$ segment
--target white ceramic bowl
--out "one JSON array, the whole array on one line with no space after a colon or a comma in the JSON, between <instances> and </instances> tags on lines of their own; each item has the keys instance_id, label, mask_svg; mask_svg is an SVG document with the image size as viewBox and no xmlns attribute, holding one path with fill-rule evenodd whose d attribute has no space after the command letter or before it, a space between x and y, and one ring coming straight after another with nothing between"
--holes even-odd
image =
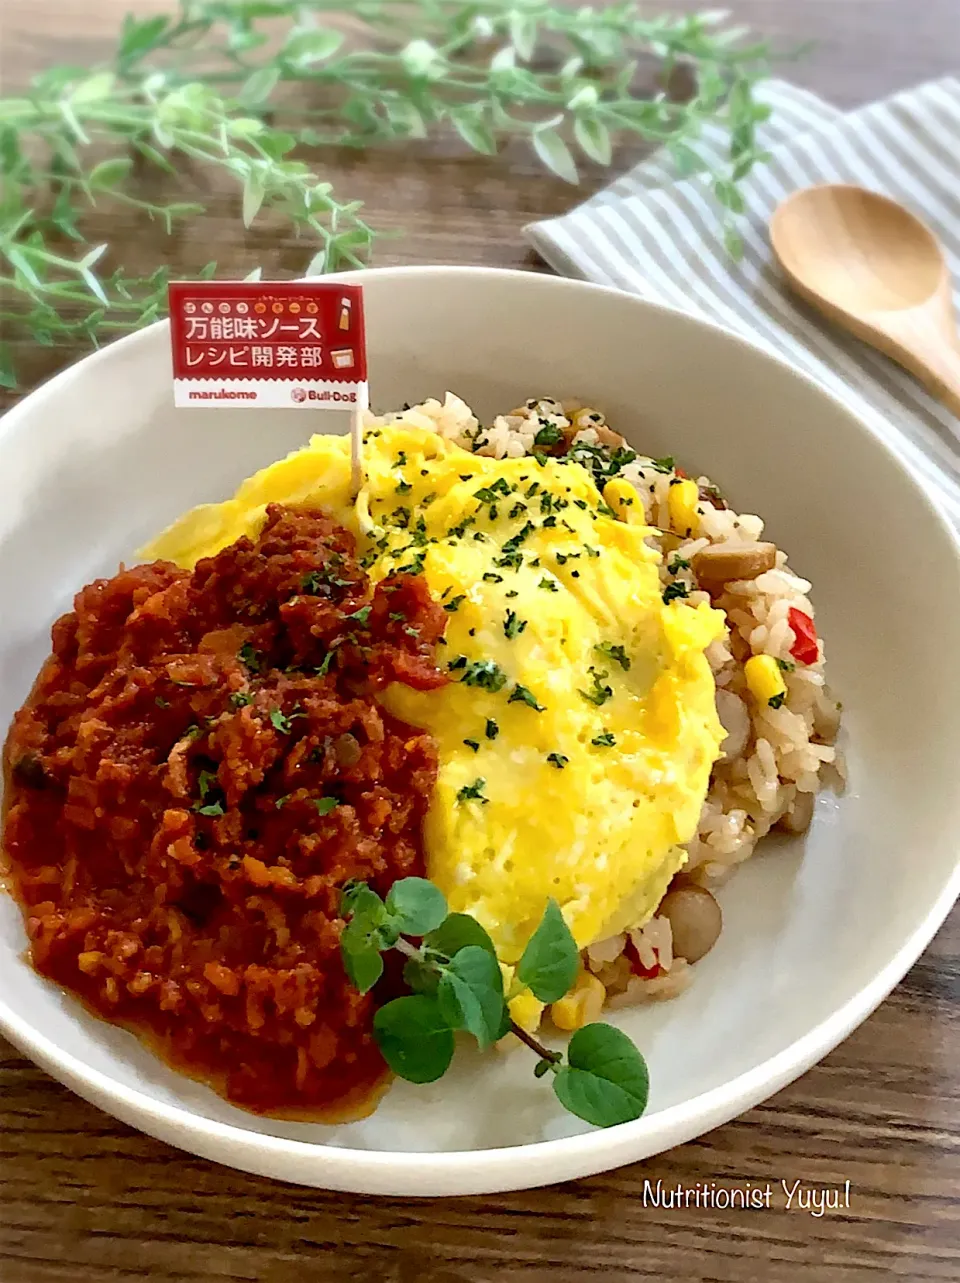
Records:
<instances>
[{"instance_id":1,"label":"white ceramic bowl","mask_svg":"<svg viewBox=\"0 0 960 1283\"><path fill-rule=\"evenodd\" d=\"M10 898L0 895L0 1030L50 1073L118 1118L188 1150L251 1171L327 1188L394 1194L486 1193L564 1180L648 1156L728 1120L795 1078L851 1031L893 987L932 937L960 890L960 755L956 752L960 640L960 563L956 538L904 470L867 428L805 377L718 328L623 294L544 276L466 268L409 268L364 273L374 405L387 409L453 388L485 416L533 393L581 397L603 408L634 445L655 456L669 454L716 479L737 509L759 513L796 568L811 578L833 686L843 700L851 785L843 799L823 798L806 839L781 843L747 864L721 893L726 929L687 993L674 1002L622 1014L621 1023L647 1054L653 1083L649 1112L637 1122L599 1133L562 1114L524 1056L461 1056L451 1076L427 1089L397 1082L372 1119L337 1129L256 1119L165 1068L131 1036L95 1019L26 965L21 917ZM49 648L49 627L80 585L107 573L185 508L227 496L242 478L332 422L300 412L172 408L167 326L159 325L86 358L25 400L0 424L0 723L5 729Z\"/></svg>"}]
</instances>

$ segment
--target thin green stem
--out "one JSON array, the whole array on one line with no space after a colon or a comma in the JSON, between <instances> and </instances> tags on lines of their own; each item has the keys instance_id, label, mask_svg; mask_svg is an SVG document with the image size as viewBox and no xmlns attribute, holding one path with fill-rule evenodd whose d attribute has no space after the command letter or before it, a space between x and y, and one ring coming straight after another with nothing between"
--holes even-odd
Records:
<instances>
[{"instance_id":1,"label":"thin green stem","mask_svg":"<svg viewBox=\"0 0 960 1283\"><path fill-rule=\"evenodd\" d=\"M399 952L409 959L413 959L424 963L426 960L423 950L414 946L408 941L400 935L395 942L394 947Z\"/></svg>"},{"instance_id":2,"label":"thin green stem","mask_svg":"<svg viewBox=\"0 0 960 1283\"><path fill-rule=\"evenodd\" d=\"M510 1031L514 1034L543 1060L549 1062L552 1068L558 1066L562 1061L563 1057L561 1053L553 1051L542 1044L531 1034L511 1019L510 1024Z\"/></svg>"}]
</instances>

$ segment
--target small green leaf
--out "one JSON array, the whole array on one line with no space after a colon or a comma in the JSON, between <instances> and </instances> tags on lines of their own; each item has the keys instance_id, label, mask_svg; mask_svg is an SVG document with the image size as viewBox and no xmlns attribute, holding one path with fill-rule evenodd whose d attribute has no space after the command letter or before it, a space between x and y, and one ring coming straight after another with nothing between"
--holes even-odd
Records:
<instances>
[{"instance_id":1,"label":"small green leaf","mask_svg":"<svg viewBox=\"0 0 960 1283\"><path fill-rule=\"evenodd\" d=\"M534 151L545 166L559 177L575 186L579 181L579 175L570 149L554 128L534 130L531 136L531 141Z\"/></svg>"},{"instance_id":2,"label":"small green leaf","mask_svg":"<svg viewBox=\"0 0 960 1283\"><path fill-rule=\"evenodd\" d=\"M504 1001L502 975L496 958L480 946L469 945L459 950L442 972L437 997L444 1016L452 1028L462 1029L472 1034L477 1040L481 1048L485 1048L498 1038L503 1020Z\"/></svg>"},{"instance_id":3,"label":"small green leaf","mask_svg":"<svg viewBox=\"0 0 960 1283\"><path fill-rule=\"evenodd\" d=\"M313 799L314 804L320 816L324 817L328 815L340 804L338 798L329 796L325 796L317 799Z\"/></svg>"},{"instance_id":4,"label":"small green leaf","mask_svg":"<svg viewBox=\"0 0 960 1283\"><path fill-rule=\"evenodd\" d=\"M344 39L343 34L327 28L312 28L305 30L293 31L281 50L281 55L289 61L299 66L307 66L324 61L339 49Z\"/></svg>"},{"instance_id":5,"label":"small green leaf","mask_svg":"<svg viewBox=\"0 0 960 1283\"><path fill-rule=\"evenodd\" d=\"M40 287L40 281L26 253L18 246L10 244L3 247L2 251L6 256L13 267L22 274L29 283L36 287Z\"/></svg>"},{"instance_id":6,"label":"small green leaf","mask_svg":"<svg viewBox=\"0 0 960 1283\"><path fill-rule=\"evenodd\" d=\"M159 15L139 21L131 14L127 14L124 20L121 39L117 52L121 60L128 61L141 57L158 43L166 30L170 20L167 15Z\"/></svg>"},{"instance_id":7,"label":"small green leaf","mask_svg":"<svg viewBox=\"0 0 960 1283\"><path fill-rule=\"evenodd\" d=\"M286 131L272 129L260 135L257 140L260 147L272 160L280 160L296 146L297 142L296 136Z\"/></svg>"},{"instance_id":8,"label":"small green leaf","mask_svg":"<svg viewBox=\"0 0 960 1283\"><path fill-rule=\"evenodd\" d=\"M246 139L255 137L263 132L266 127L263 121L255 117L236 117L225 122L228 135L233 138Z\"/></svg>"},{"instance_id":9,"label":"small green leaf","mask_svg":"<svg viewBox=\"0 0 960 1283\"><path fill-rule=\"evenodd\" d=\"M528 62L533 56L537 41L537 26L536 19L531 15L515 9L509 15L508 23L511 41L517 53L522 60Z\"/></svg>"},{"instance_id":10,"label":"small green leaf","mask_svg":"<svg viewBox=\"0 0 960 1283\"><path fill-rule=\"evenodd\" d=\"M386 912L383 900L364 882L346 883L341 890L339 912L343 918L361 917L373 924L378 924L386 920Z\"/></svg>"},{"instance_id":11,"label":"small green leaf","mask_svg":"<svg viewBox=\"0 0 960 1283\"><path fill-rule=\"evenodd\" d=\"M649 1076L645 1060L629 1038L619 1029L603 1023L593 1023L582 1028L573 1035L568 1048L568 1064L559 1069L553 1080L554 1091L563 1106L570 1112L595 1126L607 1127L635 1120L642 1116L647 1104L649 1092Z\"/></svg>"},{"instance_id":12,"label":"small green leaf","mask_svg":"<svg viewBox=\"0 0 960 1283\"><path fill-rule=\"evenodd\" d=\"M387 116L391 123L403 137L422 139L427 136L427 128L422 114L412 103L404 99L398 98L385 103L385 109Z\"/></svg>"},{"instance_id":13,"label":"small green leaf","mask_svg":"<svg viewBox=\"0 0 960 1283\"><path fill-rule=\"evenodd\" d=\"M471 107L451 107L448 113L449 119L464 142L475 151L487 155L494 155L497 149L495 137L483 117L482 109L478 110Z\"/></svg>"},{"instance_id":14,"label":"small green leaf","mask_svg":"<svg viewBox=\"0 0 960 1283\"><path fill-rule=\"evenodd\" d=\"M408 877L394 883L386 898L386 907L398 929L405 934L423 936L439 927L447 915L447 904L442 892L430 881L416 877Z\"/></svg>"},{"instance_id":15,"label":"small green leaf","mask_svg":"<svg viewBox=\"0 0 960 1283\"><path fill-rule=\"evenodd\" d=\"M738 187L728 179L719 178L714 182L713 189L717 198L724 207L735 214L743 214L745 206L742 195Z\"/></svg>"},{"instance_id":16,"label":"small green leaf","mask_svg":"<svg viewBox=\"0 0 960 1283\"><path fill-rule=\"evenodd\" d=\"M116 188L129 174L132 168L132 160L128 157L119 156L104 160L94 166L89 175L87 181L92 189L107 190Z\"/></svg>"},{"instance_id":17,"label":"small green leaf","mask_svg":"<svg viewBox=\"0 0 960 1283\"><path fill-rule=\"evenodd\" d=\"M249 228L256 217L263 203L265 196L265 187L259 174L252 172L247 175L244 183L242 199L242 218L245 227Z\"/></svg>"},{"instance_id":18,"label":"small green leaf","mask_svg":"<svg viewBox=\"0 0 960 1283\"><path fill-rule=\"evenodd\" d=\"M374 1018L374 1036L386 1063L398 1076L414 1083L430 1083L442 1077L452 1061L455 1045L453 1032L444 1018L437 999L425 994L416 994L395 999L379 1009Z\"/></svg>"},{"instance_id":19,"label":"small green leaf","mask_svg":"<svg viewBox=\"0 0 960 1283\"><path fill-rule=\"evenodd\" d=\"M459 913L449 914L439 926L425 937L424 943L431 949L451 959L462 949L469 947L480 947L495 958L496 954L495 946L489 935L480 923L470 915Z\"/></svg>"},{"instance_id":20,"label":"small green leaf","mask_svg":"<svg viewBox=\"0 0 960 1283\"><path fill-rule=\"evenodd\" d=\"M105 242L88 251L86 255L79 261L78 266L82 268L89 268L97 262L105 254L109 247Z\"/></svg>"},{"instance_id":21,"label":"small green leaf","mask_svg":"<svg viewBox=\"0 0 960 1283\"><path fill-rule=\"evenodd\" d=\"M579 951L557 903L552 898L548 901L542 920L527 945L517 967L517 977L522 984L529 988L540 1001L548 1004L558 1001L570 990L576 978L579 967Z\"/></svg>"},{"instance_id":22,"label":"small green leaf","mask_svg":"<svg viewBox=\"0 0 960 1283\"><path fill-rule=\"evenodd\" d=\"M367 993L377 982L383 973L384 965L379 948L369 935L351 923L345 928L341 938L341 952L345 969L351 982L361 994Z\"/></svg>"},{"instance_id":23,"label":"small green leaf","mask_svg":"<svg viewBox=\"0 0 960 1283\"><path fill-rule=\"evenodd\" d=\"M703 168L703 161L697 152L685 143L678 141L670 145L670 152L678 171L681 176L689 176Z\"/></svg>"},{"instance_id":24,"label":"small green leaf","mask_svg":"<svg viewBox=\"0 0 960 1283\"><path fill-rule=\"evenodd\" d=\"M104 100L110 96L116 82L115 76L110 71L103 71L94 74L79 83L69 96L74 104L86 104Z\"/></svg>"},{"instance_id":25,"label":"small green leaf","mask_svg":"<svg viewBox=\"0 0 960 1283\"><path fill-rule=\"evenodd\" d=\"M439 985L440 975L436 967L430 965L418 958L408 958L404 966L403 975L404 980L410 989L417 993L436 994Z\"/></svg>"},{"instance_id":26,"label":"small green leaf","mask_svg":"<svg viewBox=\"0 0 960 1283\"><path fill-rule=\"evenodd\" d=\"M85 267L78 263L78 269L81 276L88 289L95 295L97 299L105 305L109 305L109 300L100 282L94 274Z\"/></svg>"},{"instance_id":27,"label":"small green leaf","mask_svg":"<svg viewBox=\"0 0 960 1283\"><path fill-rule=\"evenodd\" d=\"M612 155L612 142L609 130L603 122L594 117L579 116L575 119L573 128L576 141L587 157L604 166L609 165Z\"/></svg>"},{"instance_id":28,"label":"small green leaf","mask_svg":"<svg viewBox=\"0 0 960 1283\"><path fill-rule=\"evenodd\" d=\"M263 66L254 71L244 83L239 92L238 97L241 102L247 106L254 107L263 105L270 97L280 78L281 70L277 64Z\"/></svg>"}]
</instances>

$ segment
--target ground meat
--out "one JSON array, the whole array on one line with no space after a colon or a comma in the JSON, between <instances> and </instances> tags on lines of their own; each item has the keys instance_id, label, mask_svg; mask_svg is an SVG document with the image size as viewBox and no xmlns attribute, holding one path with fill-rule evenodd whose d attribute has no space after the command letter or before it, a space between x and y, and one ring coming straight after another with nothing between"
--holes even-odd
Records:
<instances>
[{"instance_id":1,"label":"ground meat","mask_svg":"<svg viewBox=\"0 0 960 1283\"><path fill-rule=\"evenodd\" d=\"M138 566L86 587L53 629L53 651L10 732L5 755L9 784L4 842L37 970L80 995L98 1013L145 1036L171 1061L253 1111L325 1114L367 1097L385 1075L371 1032L374 996L361 997L344 977L339 950L339 894L347 879L365 879L383 894L396 878L422 873L421 825L438 767L431 738L387 715L373 695L395 679L424 690L444 683L432 657L446 617L420 577L402 575L371 589L354 556L353 538L322 513L271 507L259 540L242 539L188 573L166 563Z\"/></svg>"}]
</instances>

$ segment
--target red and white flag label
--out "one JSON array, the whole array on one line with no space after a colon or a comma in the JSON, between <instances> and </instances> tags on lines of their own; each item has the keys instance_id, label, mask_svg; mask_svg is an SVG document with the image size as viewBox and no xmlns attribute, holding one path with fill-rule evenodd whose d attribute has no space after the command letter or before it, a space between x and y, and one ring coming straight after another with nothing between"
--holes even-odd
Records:
<instances>
[{"instance_id":1,"label":"red and white flag label","mask_svg":"<svg viewBox=\"0 0 960 1283\"><path fill-rule=\"evenodd\" d=\"M255 406L273 408L361 410L367 406L367 374L362 287L310 279L298 282L173 282L169 287L175 405L185 407Z\"/></svg>"}]
</instances>

